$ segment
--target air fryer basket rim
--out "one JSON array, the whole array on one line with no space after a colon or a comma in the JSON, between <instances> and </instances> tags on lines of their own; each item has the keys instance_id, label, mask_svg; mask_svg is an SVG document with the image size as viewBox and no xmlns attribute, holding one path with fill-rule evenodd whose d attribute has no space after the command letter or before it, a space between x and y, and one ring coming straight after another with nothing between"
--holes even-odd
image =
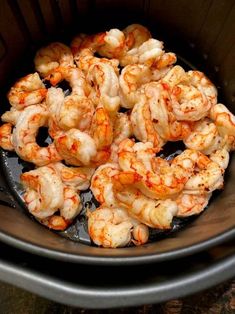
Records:
<instances>
[{"instance_id":1,"label":"air fryer basket rim","mask_svg":"<svg viewBox=\"0 0 235 314\"><path fill-rule=\"evenodd\" d=\"M215 246L230 240L235 237L235 229L232 229L222 234L197 244L163 253L154 254L154 252L148 255L138 256L119 257L115 256L115 257L106 255L104 256L79 255L46 248L41 246L24 241L0 231L0 240L5 243L12 246L25 251L31 253L53 259L68 262L85 264L104 265L133 265L144 264L167 261L184 257L207 250Z\"/></svg>"}]
</instances>

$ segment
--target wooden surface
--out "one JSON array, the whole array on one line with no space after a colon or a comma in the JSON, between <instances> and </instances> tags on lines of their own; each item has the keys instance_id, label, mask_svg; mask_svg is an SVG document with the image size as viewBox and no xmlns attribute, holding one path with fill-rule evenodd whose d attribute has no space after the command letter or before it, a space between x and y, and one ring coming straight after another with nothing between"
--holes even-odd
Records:
<instances>
[{"instance_id":1,"label":"wooden surface","mask_svg":"<svg viewBox=\"0 0 235 314\"><path fill-rule=\"evenodd\" d=\"M200 293L195 294L191 296L180 299L172 300L161 304L153 305L146 305L139 307L124 308L105 310L92 310L78 309L56 303L45 299L25 291L6 284L0 283L0 314L62 314L104 314L102 313L119 314L133 313L142 314L196 314L220 314L235 313L235 278L234 280L223 283L213 288Z\"/></svg>"}]
</instances>

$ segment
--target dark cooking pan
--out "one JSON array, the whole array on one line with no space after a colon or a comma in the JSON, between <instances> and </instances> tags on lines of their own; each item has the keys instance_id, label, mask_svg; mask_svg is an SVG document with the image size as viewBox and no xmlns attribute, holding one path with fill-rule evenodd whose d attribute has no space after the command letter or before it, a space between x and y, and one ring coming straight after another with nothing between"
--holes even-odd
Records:
<instances>
[{"instance_id":1,"label":"dark cooking pan","mask_svg":"<svg viewBox=\"0 0 235 314\"><path fill-rule=\"evenodd\" d=\"M60 40L67 43L76 32L96 32L114 27L122 28L134 22L142 23L150 29L155 37L164 41L166 49L176 52L178 56L178 63L182 65L187 69L196 68L205 72L218 88L219 94L219 101L225 103L230 110L235 112L235 40L234 33L235 5L234 1L227 1L222 3L214 1L185 1L115 1L37 1L1 1L1 13L0 20L1 26L0 47L1 107L3 112L7 107L6 93L17 78L33 71L32 59L37 49L42 45L55 40ZM223 191L214 195L208 207L200 216L182 220L174 219L172 231L166 233L155 232L151 234L150 242L140 247L132 247L116 249L110 249L98 248L91 244L86 231L86 222L84 211L67 231L55 233L42 226L28 215L22 200L22 188L19 181L19 174L23 171L30 169L31 165L23 162L14 154L1 151L0 157L1 163L2 198L0 214L0 240L24 250L49 257L68 261L95 264L135 264L168 260L185 256L201 251L230 239L235 236L235 159L231 155L231 160L225 176L225 186ZM90 192L88 191L82 194L83 205L88 202L95 208L95 203ZM164 151L166 155L178 150L180 144L176 143ZM44 141L48 137L41 133L39 140Z\"/></svg>"}]
</instances>

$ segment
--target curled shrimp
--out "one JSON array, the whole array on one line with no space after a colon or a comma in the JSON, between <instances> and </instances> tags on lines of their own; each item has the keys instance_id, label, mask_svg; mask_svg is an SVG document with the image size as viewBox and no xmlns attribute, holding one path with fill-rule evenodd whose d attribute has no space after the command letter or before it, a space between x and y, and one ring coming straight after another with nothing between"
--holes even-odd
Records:
<instances>
[{"instance_id":1,"label":"curled shrimp","mask_svg":"<svg viewBox=\"0 0 235 314\"><path fill-rule=\"evenodd\" d=\"M128 65L122 69L122 71L119 77L120 90L121 106L127 108L133 108L136 103L138 102L138 99L140 95L140 87L151 80L151 75L152 75L151 71L149 67L143 64L135 64L131 65Z\"/></svg>"},{"instance_id":2,"label":"curled shrimp","mask_svg":"<svg viewBox=\"0 0 235 314\"><path fill-rule=\"evenodd\" d=\"M26 161L31 162L38 166L42 166L52 162L58 161L62 159L55 147L54 143L49 144L47 147L41 147L36 143L36 138L39 128L43 126L47 126L48 116L48 111L44 105L33 105L25 108L22 112L19 117L15 127L13 131L12 139L12 143L14 147L16 152L20 158Z\"/></svg>"},{"instance_id":3,"label":"curled shrimp","mask_svg":"<svg viewBox=\"0 0 235 314\"><path fill-rule=\"evenodd\" d=\"M128 50L141 46L142 44L151 38L151 34L147 28L140 24L132 24L123 29L123 32L125 36L125 45L127 46Z\"/></svg>"},{"instance_id":4,"label":"curled shrimp","mask_svg":"<svg viewBox=\"0 0 235 314\"><path fill-rule=\"evenodd\" d=\"M45 47L43 47L37 52L35 57L34 60L36 70L39 72L42 77L50 80L51 73L52 75L52 79L51 84L52 82L54 86L55 85L61 81L62 79L63 81L63 75L61 75L61 72L57 72L56 78L54 73L54 75L53 76L53 72L60 67L67 67L74 66L73 57L72 53L70 49L70 48L63 44L58 42L54 42Z\"/></svg>"},{"instance_id":5,"label":"curled shrimp","mask_svg":"<svg viewBox=\"0 0 235 314\"><path fill-rule=\"evenodd\" d=\"M72 128L77 128L82 131L88 130L90 128L92 117L94 113L94 107L91 101L86 96L85 92L86 88L86 84L84 75L80 69L74 68L67 68L62 70L64 78L68 81L72 89L71 95L64 96L62 89L53 87L49 88L46 100L47 105L52 117L59 128L63 130L68 130Z\"/></svg>"},{"instance_id":6,"label":"curled shrimp","mask_svg":"<svg viewBox=\"0 0 235 314\"><path fill-rule=\"evenodd\" d=\"M107 111L108 111L111 116L115 116L119 109L120 103L120 98L118 94L119 92L119 83L118 78L113 68L110 64L104 63L95 63L90 67L86 77L88 83L92 86L91 91L89 97L93 102L93 103L97 105L102 104Z\"/></svg>"},{"instance_id":7,"label":"curled shrimp","mask_svg":"<svg viewBox=\"0 0 235 314\"><path fill-rule=\"evenodd\" d=\"M215 124L210 120L210 119L206 118L195 123L192 129L192 131L188 136L183 139L184 143L188 148L197 150L207 155L209 155L213 152L219 148L222 141L222 139Z\"/></svg>"},{"instance_id":8,"label":"curled shrimp","mask_svg":"<svg viewBox=\"0 0 235 314\"><path fill-rule=\"evenodd\" d=\"M4 123L4 124L0 126L0 147L6 150L13 151L14 151L14 147L12 143L12 131L13 125L10 123Z\"/></svg>"},{"instance_id":9,"label":"curled shrimp","mask_svg":"<svg viewBox=\"0 0 235 314\"><path fill-rule=\"evenodd\" d=\"M210 117L216 125L218 129L220 135L225 139L228 150L235 150L235 118L233 114L222 104L215 104L211 109L210 113Z\"/></svg>"},{"instance_id":10,"label":"curled shrimp","mask_svg":"<svg viewBox=\"0 0 235 314\"><path fill-rule=\"evenodd\" d=\"M99 203L102 204L104 203L110 207L113 207L116 203L116 202L113 190L113 186L111 177L114 175L119 173L120 171L118 164L112 163L106 163L106 164L99 166L96 170L92 178L91 182L91 186L90 188L94 196Z\"/></svg>"},{"instance_id":11,"label":"curled shrimp","mask_svg":"<svg viewBox=\"0 0 235 314\"><path fill-rule=\"evenodd\" d=\"M24 199L28 209L31 214L40 219L46 218L52 215L62 206L64 201L63 194L63 189L64 187L60 177L54 168L49 166L44 166L21 174L20 178L22 183L26 190L24 194Z\"/></svg>"},{"instance_id":12,"label":"curled shrimp","mask_svg":"<svg viewBox=\"0 0 235 314\"><path fill-rule=\"evenodd\" d=\"M139 46L132 49L131 49L124 54L120 60L120 64L121 66L125 66L129 64L145 64L149 66L153 66L151 65L158 60L163 54L164 53L163 48L163 44L162 42L152 38L150 38Z\"/></svg>"},{"instance_id":13,"label":"curled shrimp","mask_svg":"<svg viewBox=\"0 0 235 314\"><path fill-rule=\"evenodd\" d=\"M135 105L131 113L131 120L133 131L134 134L137 139L143 142L152 142L155 148L157 148L159 152L161 148L164 144L165 144L163 140L159 135L154 126L154 124L151 115L149 104L147 100L146 95L141 95L138 101Z\"/></svg>"},{"instance_id":14,"label":"curled shrimp","mask_svg":"<svg viewBox=\"0 0 235 314\"><path fill-rule=\"evenodd\" d=\"M79 190L79 191L88 189L90 185L91 178L94 173L94 168L88 167L68 167L63 164L59 162L53 164L54 167L58 172L60 176L63 183L67 186L72 187L77 190Z\"/></svg>"},{"instance_id":15,"label":"curled shrimp","mask_svg":"<svg viewBox=\"0 0 235 314\"><path fill-rule=\"evenodd\" d=\"M195 215L197 215L203 211L208 204L211 196L212 195L211 193L207 194L197 194L199 195L188 194L183 192L175 200L178 207L177 217L185 217Z\"/></svg>"},{"instance_id":16,"label":"curled shrimp","mask_svg":"<svg viewBox=\"0 0 235 314\"><path fill-rule=\"evenodd\" d=\"M116 175L112 178L115 192L115 196L120 206L124 207L128 212L128 214L142 223L152 228L165 229L170 229L172 220L177 213L178 209L176 203L170 199L160 200L154 200L144 195L137 189L129 187L126 183L130 179L126 177L126 173L121 173L118 175ZM131 175L131 173L128 174Z\"/></svg>"},{"instance_id":17,"label":"curled shrimp","mask_svg":"<svg viewBox=\"0 0 235 314\"><path fill-rule=\"evenodd\" d=\"M130 243L133 237L133 241L136 245L146 243L148 239L148 228L135 220L131 219L124 209L118 207L116 208L111 208L106 205L103 205L92 212L88 211L87 213L88 219L88 231L90 236L92 240L95 244L100 246L112 248L121 247L125 246Z\"/></svg>"},{"instance_id":18,"label":"curled shrimp","mask_svg":"<svg viewBox=\"0 0 235 314\"><path fill-rule=\"evenodd\" d=\"M10 90L7 96L9 101L11 105L12 106L17 109L23 109L28 106L37 104L41 103L46 96L47 92L47 90L45 86L41 80L37 72L26 76L17 81L14 85Z\"/></svg>"},{"instance_id":19,"label":"curled shrimp","mask_svg":"<svg viewBox=\"0 0 235 314\"><path fill-rule=\"evenodd\" d=\"M212 106L216 103L217 99L217 92L215 87L203 73L198 71L188 71L187 73L179 66L174 66L162 79L163 83L167 83L170 87L173 112L178 121L179 120L197 121L207 116Z\"/></svg>"},{"instance_id":20,"label":"curled shrimp","mask_svg":"<svg viewBox=\"0 0 235 314\"><path fill-rule=\"evenodd\" d=\"M97 151L95 141L87 134L76 129L71 129L55 137L54 142L57 150L66 163L76 166L85 165L89 165L92 158L96 156Z\"/></svg>"},{"instance_id":21,"label":"curled shrimp","mask_svg":"<svg viewBox=\"0 0 235 314\"><path fill-rule=\"evenodd\" d=\"M198 157L202 157L204 165L195 169L194 172L188 180L185 185L184 189L186 193L191 194L207 194L212 192L217 189L221 189L223 186L223 180L224 170L218 163L211 160L206 156L202 154Z\"/></svg>"},{"instance_id":22,"label":"curled shrimp","mask_svg":"<svg viewBox=\"0 0 235 314\"><path fill-rule=\"evenodd\" d=\"M124 33L118 29L110 29L110 30L106 32L103 38L103 44L99 47L98 47L97 51L101 56L106 57L112 59L119 59L119 58L123 53L126 48L126 41Z\"/></svg>"},{"instance_id":23,"label":"curled shrimp","mask_svg":"<svg viewBox=\"0 0 235 314\"><path fill-rule=\"evenodd\" d=\"M79 195L77 191L76 192L73 188L66 186L64 186L63 193L63 197L64 199L63 204L59 209L59 213L56 214L56 213L51 216L42 219L38 219L42 224L46 226L50 229L63 231L64 230L68 228L71 224L73 220L80 212L82 208Z\"/></svg>"},{"instance_id":24,"label":"curled shrimp","mask_svg":"<svg viewBox=\"0 0 235 314\"><path fill-rule=\"evenodd\" d=\"M173 65L177 60L177 58L175 54L171 52L166 52L168 53L164 53L156 62L155 61L151 67L151 71L152 73L151 77L152 81L159 81L159 80L164 78L167 73L169 72Z\"/></svg>"},{"instance_id":25,"label":"curled shrimp","mask_svg":"<svg viewBox=\"0 0 235 314\"><path fill-rule=\"evenodd\" d=\"M183 190L193 172L194 169L197 164L204 166L204 158L208 158L202 154L200 156L198 151L190 150L186 150L175 158L170 163L169 161L159 162L160 158L158 158L157 167L155 163L153 147L151 143L145 143L145 145L138 145L128 139L120 143L119 156L119 164L122 170L127 173L122 175L129 179L129 183L140 189L142 193L149 197L157 199L164 199L174 196ZM142 156L140 152L137 154L138 149L142 151Z\"/></svg>"},{"instance_id":26,"label":"curled shrimp","mask_svg":"<svg viewBox=\"0 0 235 314\"><path fill-rule=\"evenodd\" d=\"M144 92L149 106L152 123L155 130L163 142L172 141L176 141L184 139L187 135L191 133L191 125L193 124L185 121L178 121L174 115L171 101L169 92L165 85L161 83L152 82L144 85Z\"/></svg>"}]
</instances>

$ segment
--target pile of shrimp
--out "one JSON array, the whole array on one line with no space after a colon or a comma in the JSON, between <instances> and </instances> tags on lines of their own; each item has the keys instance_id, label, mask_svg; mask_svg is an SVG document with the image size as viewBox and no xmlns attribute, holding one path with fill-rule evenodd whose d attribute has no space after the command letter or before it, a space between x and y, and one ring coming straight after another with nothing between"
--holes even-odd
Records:
<instances>
[{"instance_id":1,"label":"pile of shrimp","mask_svg":"<svg viewBox=\"0 0 235 314\"><path fill-rule=\"evenodd\" d=\"M66 230L82 210L80 192L90 188L100 206L93 211L86 209L89 236L94 244L103 247L113 248L126 246L130 244L139 245L148 242L150 229L168 230L172 228L173 217L185 217L201 213L206 207L214 190L223 188L225 171L229 162L229 152L235 149L235 117L223 104L217 103L217 90L210 80L202 72L194 70L186 71L177 64L176 54L172 52L165 52L163 42L153 38L147 28L138 24L132 24L122 30L114 29L93 35L79 34L74 38L69 47L62 43L55 42L41 48L35 55L34 62L36 71L18 80L11 88L7 96L11 108L1 116L3 123L0 129L0 145L4 150L14 151L22 160L35 164L35 169L21 174L21 181L25 189L23 196L29 212L41 223L54 230ZM183 141L186 150L173 158L163 158L158 155L168 141ZM51 142L47 147L40 147L36 140L40 127L47 127ZM59 83L66 80L71 89L71 94L65 93Z\"/></svg>"}]
</instances>

